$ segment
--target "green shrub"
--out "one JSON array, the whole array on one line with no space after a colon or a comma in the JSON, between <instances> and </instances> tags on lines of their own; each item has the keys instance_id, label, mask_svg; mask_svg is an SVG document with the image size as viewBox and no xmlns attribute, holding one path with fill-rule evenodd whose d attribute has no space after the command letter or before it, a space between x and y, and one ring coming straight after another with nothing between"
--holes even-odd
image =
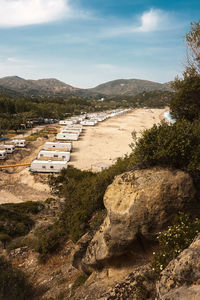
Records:
<instances>
[{"instance_id":1,"label":"green shrub","mask_svg":"<svg viewBox=\"0 0 200 300\"><path fill-rule=\"evenodd\" d=\"M24 273L18 269L15 268L7 261L1 256L0 259L0 300L20 300L33 299L34 291L33 287L31 286L26 277Z\"/></svg>"},{"instance_id":2,"label":"green shrub","mask_svg":"<svg viewBox=\"0 0 200 300\"><path fill-rule=\"evenodd\" d=\"M159 234L158 238L160 246L158 252L153 254L155 255L152 263L155 274L159 275L162 270L166 267L171 260L177 257L180 253L182 251L189 246L195 237L200 231L200 220L198 219L192 220L190 216L185 214L181 213L176 219L175 225L169 226L167 230Z\"/></svg>"},{"instance_id":3,"label":"green shrub","mask_svg":"<svg viewBox=\"0 0 200 300\"><path fill-rule=\"evenodd\" d=\"M162 122L161 124L155 125L150 129L144 131L142 137L136 142L136 146L133 152L130 163L133 166L146 167L159 166L177 168L185 170L192 173L192 174L199 173L200 169L200 121L195 121L192 123L188 121L179 121L172 125Z\"/></svg>"},{"instance_id":4,"label":"green shrub","mask_svg":"<svg viewBox=\"0 0 200 300\"><path fill-rule=\"evenodd\" d=\"M5 250L6 245L11 239L11 238L8 234L2 233L0 231L0 240L2 243Z\"/></svg>"},{"instance_id":5,"label":"green shrub","mask_svg":"<svg viewBox=\"0 0 200 300\"><path fill-rule=\"evenodd\" d=\"M65 229L58 226L61 225L56 223L48 229L46 232L42 232L38 234L38 238L36 244L35 249L39 254L39 255L38 259L40 263L44 263L49 254L53 252L57 249L58 249L60 245L66 236L66 234L63 230Z\"/></svg>"},{"instance_id":6,"label":"green shrub","mask_svg":"<svg viewBox=\"0 0 200 300\"><path fill-rule=\"evenodd\" d=\"M103 210L97 211L88 222L91 230L97 231L102 223L106 215L106 211L105 209Z\"/></svg>"},{"instance_id":7,"label":"green shrub","mask_svg":"<svg viewBox=\"0 0 200 300\"><path fill-rule=\"evenodd\" d=\"M32 214L37 214L44 207L41 203L35 202L24 202L26 203L12 204L4 204L0 205L0 230L1 234L7 235L12 238L22 236L28 233L34 224L34 222L31 217Z\"/></svg>"},{"instance_id":8,"label":"green shrub","mask_svg":"<svg viewBox=\"0 0 200 300\"><path fill-rule=\"evenodd\" d=\"M88 278L89 277L85 274L81 274L75 281L72 286L72 291L76 290L77 288L83 285Z\"/></svg>"}]
</instances>

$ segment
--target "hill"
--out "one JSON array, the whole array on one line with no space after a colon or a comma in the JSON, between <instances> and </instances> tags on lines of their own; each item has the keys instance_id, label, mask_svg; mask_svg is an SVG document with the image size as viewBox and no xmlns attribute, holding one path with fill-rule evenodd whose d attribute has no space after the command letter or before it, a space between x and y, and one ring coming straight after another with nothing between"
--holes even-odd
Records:
<instances>
[{"instance_id":1,"label":"hill","mask_svg":"<svg viewBox=\"0 0 200 300\"><path fill-rule=\"evenodd\" d=\"M89 91L96 94L111 95L129 95L133 96L141 93L145 91L161 90L162 91L172 91L172 90L168 84L163 84L155 82L145 80L133 79L120 79L118 80L110 81L106 83L97 86L97 87L87 90Z\"/></svg>"},{"instance_id":2,"label":"hill","mask_svg":"<svg viewBox=\"0 0 200 300\"><path fill-rule=\"evenodd\" d=\"M53 78L49 79L31 80L26 80L17 76L7 76L9 77L0 78L0 86L4 87L4 88L12 90L25 96L47 96L54 97L52 96L71 94L72 92L77 90L77 88L75 88L58 80Z\"/></svg>"},{"instance_id":3,"label":"hill","mask_svg":"<svg viewBox=\"0 0 200 300\"><path fill-rule=\"evenodd\" d=\"M163 84L155 82L145 80L133 79L123 79L111 81L97 86L97 87L89 89L81 89L74 87L56 79L52 78L48 79L30 80L26 80L20 77L16 76L7 76L9 77L0 78L0 85L2 88L9 89L11 94L15 92L20 94L24 96L39 97L63 97L71 95L78 96L88 97L97 96L134 96L143 92L147 92L156 90L165 91L170 91L172 90L168 84Z\"/></svg>"},{"instance_id":4,"label":"hill","mask_svg":"<svg viewBox=\"0 0 200 300\"><path fill-rule=\"evenodd\" d=\"M2 96L14 98L18 98L22 97L22 94L18 92L17 92L14 90L6 88L2 86L0 86L0 96Z\"/></svg>"}]
</instances>

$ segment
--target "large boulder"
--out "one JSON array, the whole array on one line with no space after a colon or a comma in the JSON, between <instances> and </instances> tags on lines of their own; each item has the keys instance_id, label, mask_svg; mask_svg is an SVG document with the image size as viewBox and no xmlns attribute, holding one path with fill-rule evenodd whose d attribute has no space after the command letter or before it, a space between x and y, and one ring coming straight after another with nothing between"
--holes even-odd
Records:
<instances>
[{"instance_id":1,"label":"large boulder","mask_svg":"<svg viewBox=\"0 0 200 300\"><path fill-rule=\"evenodd\" d=\"M185 250L175 259L171 261L161 274L161 277L159 281L156 286L158 295L157 299L164 300L177 300L181 299L182 300L186 300L190 299L192 300L196 300L200 299L200 233L189 248Z\"/></svg>"},{"instance_id":2,"label":"large boulder","mask_svg":"<svg viewBox=\"0 0 200 300\"><path fill-rule=\"evenodd\" d=\"M125 173L116 177L113 183L108 187L104 197L104 203L107 210L107 216L102 225L89 244L81 262L82 266L90 272L95 268L99 267L112 258L125 253L130 247L134 247L135 242L138 247L138 242L144 247L143 241L150 241L154 240L157 233L165 228L171 222L174 215L181 211L189 211L195 204L195 189L191 177L182 171L178 170L173 171L166 169L155 169L137 170Z\"/></svg>"}]
</instances>

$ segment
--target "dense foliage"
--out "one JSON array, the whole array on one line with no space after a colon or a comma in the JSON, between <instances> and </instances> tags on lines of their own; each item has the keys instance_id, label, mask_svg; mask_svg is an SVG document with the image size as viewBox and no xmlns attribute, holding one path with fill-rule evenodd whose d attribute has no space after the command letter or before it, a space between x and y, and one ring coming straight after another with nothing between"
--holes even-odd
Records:
<instances>
[{"instance_id":1,"label":"dense foliage","mask_svg":"<svg viewBox=\"0 0 200 300\"><path fill-rule=\"evenodd\" d=\"M173 85L176 92L174 97L172 99L170 105L170 109L173 116L178 120L186 119L187 120L192 121L200 118L200 74L199 74L193 70L186 70L184 73L184 78L182 79L177 78L174 82Z\"/></svg>"},{"instance_id":2,"label":"dense foliage","mask_svg":"<svg viewBox=\"0 0 200 300\"><path fill-rule=\"evenodd\" d=\"M186 119L190 121L197 119L199 119L200 115L200 20L197 22L191 23L191 27L189 31L186 36L186 42L188 49L188 63L186 68L183 74L183 78L176 78L173 84L173 87L176 93L170 104L170 109L174 117L178 120Z\"/></svg>"},{"instance_id":3,"label":"dense foliage","mask_svg":"<svg viewBox=\"0 0 200 300\"><path fill-rule=\"evenodd\" d=\"M38 235L38 243L37 250L40 254L40 259L43 260L47 257L47 255L57 249L62 241L68 237L72 238L73 241L77 241L85 232L94 228L100 223L100 217L102 221L105 214L101 211L104 207L103 202L103 197L106 189L116 175L122 173L128 169L129 159L130 158L126 157L123 159L119 159L116 164L101 172L97 173L93 173L89 171L82 171L77 169L69 168L61 171L58 177L52 177L50 183L53 189L54 193L66 199L65 202L64 207L58 221L51 227ZM94 217L98 219L95 225Z\"/></svg>"},{"instance_id":4,"label":"dense foliage","mask_svg":"<svg viewBox=\"0 0 200 300\"><path fill-rule=\"evenodd\" d=\"M8 261L6 261L4 257L0 256L0 300L20 300L33 299L34 291L33 287L31 285L26 278L24 273L18 269L17 269L11 265Z\"/></svg>"},{"instance_id":5,"label":"dense foliage","mask_svg":"<svg viewBox=\"0 0 200 300\"><path fill-rule=\"evenodd\" d=\"M4 244L4 248L8 242L13 238L26 235L30 230L34 224L33 218L30 216L39 213L43 207L44 206L40 203L36 202L23 202L25 203L13 204L14 203L0 205L0 241Z\"/></svg>"},{"instance_id":6,"label":"dense foliage","mask_svg":"<svg viewBox=\"0 0 200 300\"><path fill-rule=\"evenodd\" d=\"M176 168L185 170L194 174L200 172L200 122L196 121L192 123L186 120L177 122L172 125L170 125L164 122L160 124L154 126L150 129L144 131L142 136L137 142L131 158L131 164L136 165L140 167L146 167L159 166Z\"/></svg>"},{"instance_id":7,"label":"dense foliage","mask_svg":"<svg viewBox=\"0 0 200 300\"><path fill-rule=\"evenodd\" d=\"M193 220L190 216L185 214L181 213L177 218L174 225L169 226L167 230L159 234L158 238L160 247L158 252L154 254L153 264L153 269L157 275L166 267L171 260L177 257L180 253L182 251L190 245L195 237L200 231L200 220L198 219Z\"/></svg>"}]
</instances>

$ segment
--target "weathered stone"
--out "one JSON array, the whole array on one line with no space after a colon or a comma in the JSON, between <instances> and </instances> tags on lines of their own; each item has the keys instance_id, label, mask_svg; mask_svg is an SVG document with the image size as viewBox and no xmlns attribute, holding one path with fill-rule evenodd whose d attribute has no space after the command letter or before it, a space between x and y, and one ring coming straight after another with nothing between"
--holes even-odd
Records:
<instances>
[{"instance_id":1,"label":"weathered stone","mask_svg":"<svg viewBox=\"0 0 200 300\"><path fill-rule=\"evenodd\" d=\"M129 246L138 240L141 244L143 238L148 241L153 240L158 232L164 229L171 221L175 214L181 211L185 211L189 212L194 203L195 189L191 178L188 174L178 170L172 171L165 169L153 169L145 170L138 170L125 173L116 177L113 183L108 187L104 197L104 203L107 210L107 216L99 230L89 244L86 253L82 260L82 265L89 273L93 268L97 268L111 258L118 256L126 252Z\"/></svg>"},{"instance_id":2,"label":"weathered stone","mask_svg":"<svg viewBox=\"0 0 200 300\"><path fill-rule=\"evenodd\" d=\"M200 233L189 248L183 251L176 259L172 260L169 264L161 274L161 277L159 281L156 285L157 291L157 295L158 293L157 299L164 300L177 300L181 299L182 300L186 300L190 299L192 300L196 300L200 299L200 280L199 282L200 276Z\"/></svg>"},{"instance_id":3,"label":"weathered stone","mask_svg":"<svg viewBox=\"0 0 200 300\"><path fill-rule=\"evenodd\" d=\"M87 273L87 270L85 270L81 263L83 257L85 253L89 243L91 240L93 236L92 233L86 233L86 234L82 236L80 240L78 241L72 254L72 258L71 260L72 266L79 270Z\"/></svg>"}]
</instances>

